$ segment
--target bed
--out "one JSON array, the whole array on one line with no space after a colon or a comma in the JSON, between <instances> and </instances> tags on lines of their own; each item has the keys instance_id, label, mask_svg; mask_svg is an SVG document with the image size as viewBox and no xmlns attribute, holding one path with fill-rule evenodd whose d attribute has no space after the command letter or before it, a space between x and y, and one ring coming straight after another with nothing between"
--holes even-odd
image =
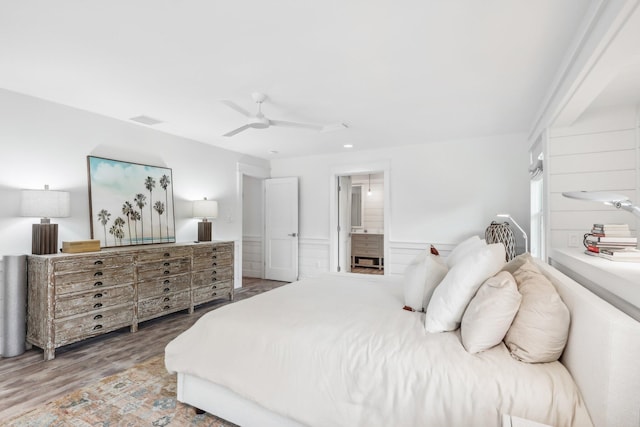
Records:
<instances>
[{"instance_id":1,"label":"bed","mask_svg":"<svg viewBox=\"0 0 640 427\"><path fill-rule=\"evenodd\" d=\"M349 274L331 274L302 280L210 312L168 345L164 354L167 370L177 373L178 400L242 426L390 426L501 426L504 415L508 415L555 426L640 426L640 371L637 360L640 349L640 324L545 263L536 260L537 266L556 288L571 314L571 324L565 349L559 361L548 363L524 363L513 358L504 344L476 354L469 354L461 344L460 330L433 334L425 332L424 314L403 310L403 276L376 276Z\"/></svg>"}]
</instances>

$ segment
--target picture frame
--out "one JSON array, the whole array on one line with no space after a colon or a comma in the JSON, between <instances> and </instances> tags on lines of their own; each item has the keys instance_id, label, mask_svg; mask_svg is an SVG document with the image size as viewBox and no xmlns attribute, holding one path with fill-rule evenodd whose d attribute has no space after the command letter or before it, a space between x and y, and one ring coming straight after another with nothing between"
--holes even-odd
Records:
<instances>
[{"instance_id":1,"label":"picture frame","mask_svg":"<svg viewBox=\"0 0 640 427\"><path fill-rule=\"evenodd\" d=\"M154 166L94 156L87 156L90 222L92 239L100 240L101 248L166 243L175 243L175 224L172 169L166 167Z\"/></svg>"}]
</instances>

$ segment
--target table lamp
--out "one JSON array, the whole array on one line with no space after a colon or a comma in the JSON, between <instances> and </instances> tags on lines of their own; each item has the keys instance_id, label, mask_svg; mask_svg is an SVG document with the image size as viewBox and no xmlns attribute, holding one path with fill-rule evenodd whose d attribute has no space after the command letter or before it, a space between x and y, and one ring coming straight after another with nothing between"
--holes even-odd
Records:
<instances>
[{"instance_id":1,"label":"table lamp","mask_svg":"<svg viewBox=\"0 0 640 427\"><path fill-rule=\"evenodd\" d=\"M49 186L45 185L43 190L22 190L21 195L21 216L28 217L41 217L41 223L32 225L32 253L40 255L57 253L58 249L58 225L50 223L50 218L70 217L70 192L56 191L49 190Z\"/></svg>"},{"instance_id":2,"label":"table lamp","mask_svg":"<svg viewBox=\"0 0 640 427\"><path fill-rule=\"evenodd\" d=\"M218 212L218 206L217 201L209 200L206 197L202 200L197 200L193 202L193 218L203 218L198 224L198 241L212 241L212 223L208 220L217 218Z\"/></svg>"}]
</instances>

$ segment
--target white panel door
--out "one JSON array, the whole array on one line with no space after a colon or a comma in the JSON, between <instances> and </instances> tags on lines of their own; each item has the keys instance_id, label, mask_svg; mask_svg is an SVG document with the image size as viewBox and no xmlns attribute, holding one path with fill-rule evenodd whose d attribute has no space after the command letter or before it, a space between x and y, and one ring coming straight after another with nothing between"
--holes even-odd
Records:
<instances>
[{"instance_id":1,"label":"white panel door","mask_svg":"<svg viewBox=\"0 0 640 427\"><path fill-rule=\"evenodd\" d=\"M298 177L278 178L265 180L265 272L265 279L291 282L297 280L298 274Z\"/></svg>"}]
</instances>

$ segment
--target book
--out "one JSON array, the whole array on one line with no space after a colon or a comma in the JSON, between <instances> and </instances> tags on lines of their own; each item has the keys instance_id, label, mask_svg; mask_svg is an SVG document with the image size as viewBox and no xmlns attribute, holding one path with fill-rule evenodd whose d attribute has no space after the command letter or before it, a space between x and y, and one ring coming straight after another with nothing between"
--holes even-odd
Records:
<instances>
[{"instance_id":1,"label":"book","mask_svg":"<svg viewBox=\"0 0 640 427\"><path fill-rule=\"evenodd\" d=\"M604 255L608 255L617 258L640 258L640 250L632 248L621 249L607 248L600 249L600 253Z\"/></svg>"},{"instance_id":2,"label":"book","mask_svg":"<svg viewBox=\"0 0 640 427\"><path fill-rule=\"evenodd\" d=\"M637 244L637 237L627 236L607 236L609 235L601 236L597 236L592 234L588 234L585 239L587 242L604 243L608 243L623 244L628 243Z\"/></svg>"},{"instance_id":3,"label":"book","mask_svg":"<svg viewBox=\"0 0 640 427\"><path fill-rule=\"evenodd\" d=\"M629 229L629 225L625 223L621 224L602 224L596 223L592 226L595 228L605 229L612 229L610 230L619 229Z\"/></svg>"},{"instance_id":4,"label":"book","mask_svg":"<svg viewBox=\"0 0 640 427\"><path fill-rule=\"evenodd\" d=\"M640 263L640 257L631 256L629 257L609 255L609 254L598 253L587 250L585 250L584 253L590 256L606 259L615 262L635 262Z\"/></svg>"}]
</instances>

